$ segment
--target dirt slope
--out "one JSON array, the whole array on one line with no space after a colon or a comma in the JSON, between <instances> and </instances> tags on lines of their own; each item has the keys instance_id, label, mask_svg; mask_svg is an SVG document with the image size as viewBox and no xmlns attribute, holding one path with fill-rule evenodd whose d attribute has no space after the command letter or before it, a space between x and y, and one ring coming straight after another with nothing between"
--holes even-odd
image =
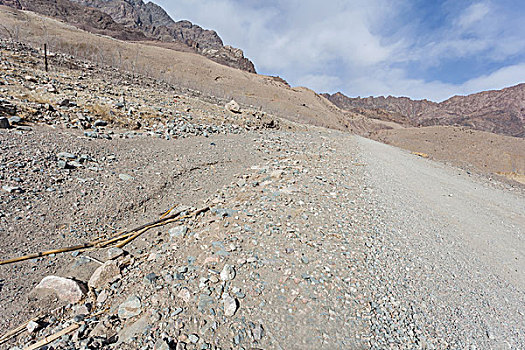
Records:
<instances>
[{"instance_id":1,"label":"dirt slope","mask_svg":"<svg viewBox=\"0 0 525 350\"><path fill-rule=\"evenodd\" d=\"M385 130L381 130L372 134L373 139L415 152L425 153L433 159L446 162L477 172L488 174L499 174L521 182L525 182L525 142L524 138L517 138L472 130L467 128L434 126L433 127L411 128L404 128Z\"/></svg>"}]
</instances>

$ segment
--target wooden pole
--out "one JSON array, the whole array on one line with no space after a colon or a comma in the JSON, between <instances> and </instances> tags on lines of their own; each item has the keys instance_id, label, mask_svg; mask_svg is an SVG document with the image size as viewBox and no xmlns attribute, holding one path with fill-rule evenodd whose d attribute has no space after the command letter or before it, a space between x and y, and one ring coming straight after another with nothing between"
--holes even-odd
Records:
<instances>
[{"instance_id":1,"label":"wooden pole","mask_svg":"<svg viewBox=\"0 0 525 350\"><path fill-rule=\"evenodd\" d=\"M45 71L48 72L48 66L47 49L47 44L44 44L44 57Z\"/></svg>"}]
</instances>

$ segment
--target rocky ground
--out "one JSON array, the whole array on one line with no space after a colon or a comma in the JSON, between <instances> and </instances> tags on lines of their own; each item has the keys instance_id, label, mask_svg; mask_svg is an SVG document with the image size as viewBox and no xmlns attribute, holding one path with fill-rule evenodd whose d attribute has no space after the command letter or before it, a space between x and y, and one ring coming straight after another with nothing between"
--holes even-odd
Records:
<instances>
[{"instance_id":1,"label":"rocky ground","mask_svg":"<svg viewBox=\"0 0 525 350\"><path fill-rule=\"evenodd\" d=\"M502 184L346 133L294 125L255 110L206 99L188 91L61 56L53 58L61 70L48 75L32 66L33 50L2 43L0 100L12 128L0 129L0 227L2 259L109 238L120 232L154 221L171 208L170 214L179 213L180 220L150 229L122 248L109 247L54 254L0 267L0 327L2 333L22 324L21 332L1 345L9 349L23 348L49 336L47 349L192 349L477 348L524 348L523 291L525 206L522 188Z\"/></svg>"}]
</instances>

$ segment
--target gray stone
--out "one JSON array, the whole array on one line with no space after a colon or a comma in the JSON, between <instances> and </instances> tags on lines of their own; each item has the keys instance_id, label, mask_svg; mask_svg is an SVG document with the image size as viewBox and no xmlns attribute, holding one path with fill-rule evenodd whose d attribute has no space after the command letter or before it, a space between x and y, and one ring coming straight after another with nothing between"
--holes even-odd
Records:
<instances>
[{"instance_id":1,"label":"gray stone","mask_svg":"<svg viewBox=\"0 0 525 350\"><path fill-rule=\"evenodd\" d=\"M119 318L124 319L132 318L141 314L142 310L141 300L136 296L130 296L124 303L120 304L118 310L118 314Z\"/></svg>"},{"instance_id":2,"label":"gray stone","mask_svg":"<svg viewBox=\"0 0 525 350\"><path fill-rule=\"evenodd\" d=\"M262 338L264 335L264 328L261 326L263 325L257 324L252 330L252 337L253 337L255 341L259 342Z\"/></svg>"},{"instance_id":3,"label":"gray stone","mask_svg":"<svg viewBox=\"0 0 525 350\"><path fill-rule=\"evenodd\" d=\"M4 185L3 187L2 185L2 190L3 190L9 193L20 193L24 191L20 188L21 187L15 186Z\"/></svg>"},{"instance_id":4,"label":"gray stone","mask_svg":"<svg viewBox=\"0 0 525 350\"><path fill-rule=\"evenodd\" d=\"M88 286L95 289L100 289L105 287L121 277L120 273L120 269L117 262L113 260L109 260L95 270L88 283Z\"/></svg>"},{"instance_id":5,"label":"gray stone","mask_svg":"<svg viewBox=\"0 0 525 350\"><path fill-rule=\"evenodd\" d=\"M180 225L182 226L179 226L172 228L168 231L171 238L184 238L186 235L188 231L188 227L184 225Z\"/></svg>"},{"instance_id":6,"label":"gray stone","mask_svg":"<svg viewBox=\"0 0 525 350\"><path fill-rule=\"evenodd\" d=\"M123 328L118 334L118 342L116 343L117 349L120 344L128 342L133 338L139 335L148 333L151 327L150 320L150 315L146 314L132 324L128 326Z\"/></svg>"},{"instance_id":7,"label":"gray stone","mask_svg":"<svg viewBox=\"0 0 525 350\"><path fill-rule=\"evenodd\" d=\"M61 277L55 276L47 276L35 287L34 291L38 293L45 292L52 292L57 295L59 299L65 301L69 302L73 304L78 303L84 296L86 292L85 287L80 284L76 281L69 279Z\"/></svg>"},{"instance_id":8,"label":"gray stone","mask_svg":"<svg viewBox=\"0 0 525 350\"><path fill-rule=\"evenodd\" d=\"M21 118L18 116L13 116L8 119L10 124L12 125L14 124L18 124L22 122L22 118Z\"/></svg>"},{"instance_id":9,"label":"gray stone","mask_svg":"<svg viewBox=\"0 0 525 350\"><path fill-rule=\"evenodd\" d=\"M93 131L86 131L85 133L84 131L84 136L91 138L99 138L99 134L97 132Z\"/></svg>"},{"instance_id":10,"label":"gray stone","mask_svg":"<svg viewBox=\"0 0 525 350\"><path fill-rule=\"evenodd\" d=\"M162 340L158 340L155 344L154 346L154 350L170 350L170 347L166 341Z\"/></svg>"},{"instance_id":11,"label":"gray stone","mask_svg":"<svg viewBox=\"0 0 525 350\"><path fill-rule=\"evenodd\" d=\"M61 152L57 154L57 158L62 159L68 159L72 160L77 158L76 157L74 154L67 152Z\"/></svg>"},{"instance_id":12,"label":"gray stone","mask_svg":"<svg viewBox=\"0 0 525 350\"><path fill-rule=\"evenodd\" d=\"M149 283L155 283L158 278L158 276L154 273L150 273L146 275L145 278Z\"/></svg>"},{"instance_id":13,"label":"gray stone","mask_svg":"<svg viewBox=\"0 0 525 350\"><path fill-rule=\"evenodd\" d=\"M112 260L117 258L123 255L124 254L124 250L120 248L116 247L111 247L113 248L108 249L107 253L108 259Z\"/></svg>"},{"instance_id":14,"label":"gray stone","mask_svg":"<svg viewBox=\"0 0 525 350\"><path fill-rule=\"evenodd\" d=\"M188 337L188 339L191 343L196 344L199 340L200 339L198 335L194 334L190 334Z\"/></svg>"},{"instance_id":15,"label":"gray stone","mask_svg":"<svg viewBox=\"0 0 525 350\"><path fill-rule=\"evenodd\" d=\"M0 129L5 129L10 128L10 124L8 119L4 117L0 117Z\"/></svg>"},{"instance_id":16,"label":"gray stone","mask_svg":"<svg viewBox=\"0 0 525 350\"><path fill-rule=\"evenodd\" d=\"M214 303L215 301L212 297L204 294L201 294L199 299L198 306L198 310L203 313L209 310Z\"/></svg>"},{"instance_id":17,"label":"gray stone","mask_svg":"<svg viewBox=\"0 0 525 350\"><path fill-rule=\"evenodd\" d=\"M14 105L5 100L0 100L0 113L3 113L11 116L16 114L17 110L17 107Z\"/></svg>"}]
</instances>

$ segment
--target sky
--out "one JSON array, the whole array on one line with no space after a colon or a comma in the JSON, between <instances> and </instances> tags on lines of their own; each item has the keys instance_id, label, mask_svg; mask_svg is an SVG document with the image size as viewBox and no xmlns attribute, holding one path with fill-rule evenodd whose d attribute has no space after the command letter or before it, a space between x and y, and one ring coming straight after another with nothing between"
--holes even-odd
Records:
<instances>
[{"instance_id":1,"label":"sky","mask_svg":"<svg viewBox=\"0 0 525 350\"><path fill-rule=\"evenodd\" d=\"M407 96L415 99L444 100L454 95L464 95L486 90L499 89L525 82L525 0L325 0L321 1L305 0L154 0L176 20L186 19L207 29L214 29L226 44L242 49L247 57L252 60L259 74L279 75L294 86L305 86L318 92L342 92L348 96Z\"/></svg>"}]
</instances>

